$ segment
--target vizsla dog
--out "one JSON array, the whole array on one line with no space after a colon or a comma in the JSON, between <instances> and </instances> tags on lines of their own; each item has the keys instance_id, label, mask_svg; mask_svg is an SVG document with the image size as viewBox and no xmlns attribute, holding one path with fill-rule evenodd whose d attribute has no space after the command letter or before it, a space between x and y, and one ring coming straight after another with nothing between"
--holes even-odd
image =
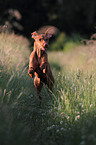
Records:
<instances>
[{"instance_id":1,"label":"vizsla dog","mask_svg":"<svg viewBox=\"0 0 96 145\"><path fill-rule=\"evenodd\" d=\"M32 37L35 41L34 42L34 49L31 54L29 60L29 68L28 72L31 78L33 78L35 74L34 83L34 85L36 89L36 92L39 93L39 98L41 101L41 95L40 93L43 86L43 83L48 86L48 88L52 91L53 86L54 82L54 78L52 74L52 72L50 68L50 64L48 62L48 58L46 50L47 50L48 46L49 39L52 35L48 33L48 31L45 32L45 34L39 34L35 31L36 32L31 33Z\"/></svg>"}]
</instances>

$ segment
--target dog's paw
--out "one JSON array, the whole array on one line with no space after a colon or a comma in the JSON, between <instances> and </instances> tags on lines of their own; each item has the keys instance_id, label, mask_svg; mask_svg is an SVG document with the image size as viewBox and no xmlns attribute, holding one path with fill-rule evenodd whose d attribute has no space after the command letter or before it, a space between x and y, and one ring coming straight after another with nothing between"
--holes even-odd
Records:
<instances>
[{"instance_id":1,"label":"dog's paw","mask_svg":"<svg viewBox=\"0 0 96 145\"><path fill-rule=\"evenodd\" d=\"M32 79L34 76L34 70L28 70L28 73Z\"/></svg>"},{"instance_id":2,"label":"dog's paw","mask_svg":"<svg viewBox=\"0 0 96 145\"><path fill-rule=\"evenodd\" d=\"M43 73L45 74L46 73L46 69L43 69Z\"/></svg>"}]
</instances>

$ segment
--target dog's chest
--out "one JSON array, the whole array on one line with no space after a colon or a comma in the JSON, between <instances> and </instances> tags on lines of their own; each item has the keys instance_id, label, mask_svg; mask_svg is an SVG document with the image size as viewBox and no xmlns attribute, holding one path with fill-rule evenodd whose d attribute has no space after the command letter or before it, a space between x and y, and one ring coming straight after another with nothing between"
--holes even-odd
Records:
<instances>
[{"instance_id":1,"label":"dog's chest","mask_svg":"<svg viewBox=\"0 0 96 145\"><path fill-rule=\"evenodd\" d=\"M41 58L38 57L38 62L40 66L41 63Z\"/></svg>"},{"instance_id":2,"label":"dog's chest","mask_svg":"<svg viewBox=\"0 0 96 145\"><path fill-rule=\"evenodd\" d=\"M43 61L44 61L46 57L46 52L45 51L41 51L41 57L38 57L37 55L38 63L41 64L42 62Z\"/></svg>"}]
</instances>

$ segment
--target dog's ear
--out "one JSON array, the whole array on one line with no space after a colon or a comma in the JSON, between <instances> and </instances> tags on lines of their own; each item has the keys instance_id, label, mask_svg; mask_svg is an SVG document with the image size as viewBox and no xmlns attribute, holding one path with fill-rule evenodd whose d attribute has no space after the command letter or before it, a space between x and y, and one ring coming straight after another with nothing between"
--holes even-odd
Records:
<instances>
[{"instance_id":1,"label":"dog's ear","mask_svg":"<svg viewBox=\"0 0 96 145\"><path fill-rule=\"evenodd\" d=\"M45 32L45 34L48 39L52 37L52 34L51 34L47 32Z\"/></svg>"},{"instance_id":2,"label":"dog's ear","mask_svg":"<svg viewBox=\"0 0 96 145\"><path fill-rule=\"evenodd\" d=\"M51 28L48 28L45 33L45 34L48 39L52 37L52 34L50 30L52 30L52 26Z\"/></svg>"},{"instance_id":3,"label":"dog's ear","mask_svg":"<svg viewBox=\"0 0 96 145\"><path fill-rule=\"evenodd\" d=\"M32 38L36 39L34 38L39 35L38 34L36 31L32 33L31 32Z\"/></svg>"},{"instance_id":4,"label":"dog's ear","mask_svg":"<svg viewBox=\"0 0 96 145\"><path fill-rule=\"evenodd\" d=\"M53 26L49 27L45 32L45 34L48 38L52 37L52 35L56 36L59 32L58 28L57 28Z\"/></svg>"}]
</instances>

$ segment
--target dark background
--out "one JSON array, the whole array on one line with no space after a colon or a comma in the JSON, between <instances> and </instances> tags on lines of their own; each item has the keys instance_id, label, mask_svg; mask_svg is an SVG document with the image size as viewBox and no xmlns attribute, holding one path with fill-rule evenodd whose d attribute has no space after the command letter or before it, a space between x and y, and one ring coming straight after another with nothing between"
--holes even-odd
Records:
<instances>
[{"instance_id":1,"label":"dark background","mask_svg":"<svg viewBox=\"0 0 96 145\"><path fill-rule=\"evenodd\" d=\"M0 25L7 25L9 30L11 31L13 30L17 33L22 34L28 37L30 37L30 33L45 25L53 25L59 28L60 31L63 31L69 34L73 32L83 34L88 36L96 31L95 27L96 23L96 0L0 0Z\"/></svg>"}]
</instances>

